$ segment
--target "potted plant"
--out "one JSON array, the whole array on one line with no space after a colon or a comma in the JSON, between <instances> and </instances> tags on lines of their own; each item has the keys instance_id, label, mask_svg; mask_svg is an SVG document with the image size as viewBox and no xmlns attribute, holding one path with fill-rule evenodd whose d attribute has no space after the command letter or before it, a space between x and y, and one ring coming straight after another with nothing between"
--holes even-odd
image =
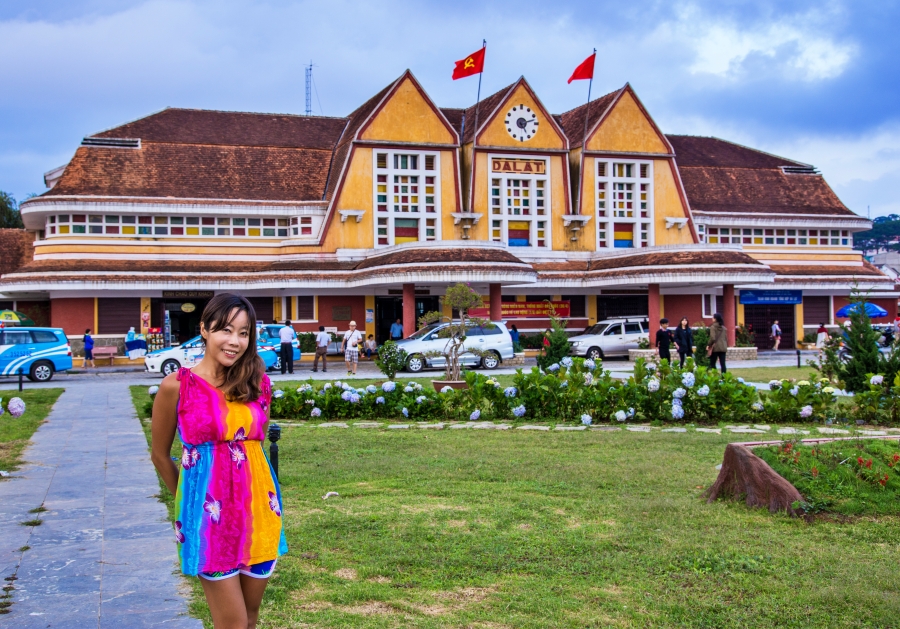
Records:
<instances>
[{"instance_id":1,"label":"potted plant","mask_svg":"<svg viewBox=\"0 0 900 629\"><path fill-rule=\"evenodd\" d=\"M448 288L440 303L459 313L457 321L436 311L424 314L419 320L419 325L423 327L430 324L442 322L450 323L438 331L438 337L446 340L444 349L425 353L426 358L443 357L445 361L445 372L444 379L431 381L437 392L447 386L459 389L467 388L466 382L461 376L460 355L468 353L482 356L483 352L465 345L467 331L476 326L491 328L494 324L483 319L469 316L469 310L484 308L483 296L466 284L459 283Z\"/></svg>"}]
</instances>

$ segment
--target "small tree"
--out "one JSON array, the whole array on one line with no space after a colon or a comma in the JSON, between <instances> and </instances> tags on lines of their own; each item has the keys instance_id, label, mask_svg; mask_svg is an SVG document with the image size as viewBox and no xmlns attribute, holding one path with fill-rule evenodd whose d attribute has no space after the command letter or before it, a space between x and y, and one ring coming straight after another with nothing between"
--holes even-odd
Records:
<instances>
[{"instance_id":1,"label":"small tree","mask_svg":"<svg viewBox=\"0 0 900 629\"><path fill-rule=\"evenodd\" d=\"M559 318L551 306L551 311L550 318L551 326L549 334L549 346L543 346L544 350L537 360L539 366L544 369L568 356L570 351L570 346L565 328L566 323Z\"/></svg>"},{"instance_id":2,"label":"small tree","mask_svg":"<svg viewBox=\"0 0 900 629\"><path fill-rule=\"evenodd\" d=\"M23 229L24 225L18 207L16 200L8 193L0 191L0 228L14 228Z\"/></svg>"},{"instance_id":3,"label":"small tree","mask_svg":"<svg viewBox=\"0 0 900 629\"><path fill-rule=\"evenodd\" d=\"M465 348L466 333L472 328L476 326L491 328L495 325L484 319L469 316L469 310L484 307L482 296L466 284L459 283L449 288L441 299L442 304L459 312L459 320L455 321L436 311L424 314L419 320L419 324L423 326L438 322L449 321L450 325L441 328L438 334L439 338L446 339L445 347L440 351L427 352L425 357L434 357L443 356L445 360L445 376L447 380L456 381L460 380L460 355L467 353L471 353L482 356L486 353L474 348Z\"/></svg>"},{"instance_id":4,"label":"small tree","mask_svg":"<svg viewBox=\"0 0 900 629\"><path fill-rule=\"evenodd\" d=\"M397 343L389 340L384 343L379 349L375 359L375 363L388 379L393 379L398 371L402 370L406 366L406 362L408 357L407 352L400 347Z\"/></svg>"},{"instance_id":5,"label":"small tree","mask_svg":"<svg viewBox=\"0 0 900 629\"><path fill-rule=\"evenodd\" d=\"M840 378L843 382L846 389L853 392L868 390L868 374L878 373L882 359L878 344L879 332L872 327L870 318L865 308L867 302L865 296L854 290L851 296L851 303L854 304L850 314L850 325L845 334L845 341L847 349L851 357L842 367L840 371Z\"/></svg>"}]
</instances>

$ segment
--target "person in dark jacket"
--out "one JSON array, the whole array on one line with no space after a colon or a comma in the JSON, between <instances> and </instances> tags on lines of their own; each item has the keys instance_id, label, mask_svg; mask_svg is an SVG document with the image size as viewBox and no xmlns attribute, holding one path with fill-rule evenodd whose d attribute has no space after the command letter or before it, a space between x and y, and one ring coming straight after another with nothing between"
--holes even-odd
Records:
<instances>
[{"instance_id":1,"label":"person in dark jacket","mask_svg":"<svg viewBox=\"0 0 900 629\"><path fill-rule=\"evenodd\" d=\"M89 362L91 367L96 368L93 355L94 341L91 335L91 329L86 329L83 339L85 356L84 361L84 367L87 368Z\"/></svg>"},{"instance_id":2,"label":"person in dark jacket","mask_svg":"<svg viewBox=\"0 0 900 629\"><path fill-rule=\"evenodd\" d=\"M680 359L680 366L683 367L687 357L693 357L693 331L689 324L688 317L683 317L680 322L674 333L674 339Z\"/></svg>"},{"instance_id":3,"label":"person in dark jacket","mask_svg":"<svg viewBox=\"0 0 900 629\"><path fill-rule=\"evenodd\" d=\"M668 319L662 318L660 321L660 328L657 332L655 341L657 346L660 360L666 359L671 364L670 346L672 339L672 333L668 329Z\"/></svg>"}]
</instances>

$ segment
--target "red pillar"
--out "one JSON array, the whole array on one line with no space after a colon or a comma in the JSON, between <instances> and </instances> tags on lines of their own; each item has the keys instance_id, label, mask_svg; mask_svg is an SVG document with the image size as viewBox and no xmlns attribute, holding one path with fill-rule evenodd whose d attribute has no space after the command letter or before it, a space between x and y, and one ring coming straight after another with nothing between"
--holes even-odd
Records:
<instances>
[{"instance_id":1,"label":"red pillar","mask_svg":"<svg viewBox=\"0 0 900 629\"><path fill-rule=\"evenodd\" d=\"M490 294L490 304L489 317L490 321L498 322L502 320L502 307L501 284L489 284Z\"/></svg>"},{"instance_id":2,"label":"red pillar","mask_svg":"<svg viewBox=\"0 0 900 629\"><path fill-rule=\"evenodd\" d=\"M662 318L660 306L660 288L659 284L648 284L648 306L649 328L651 331L656 330L659 323L660 318Z\"/></svg>"},{"instance_id":3,"label":"red pillar","mask_svg":"<svg viewBox=\"0 0 900 629\"><path fill-rule=\"evenodd\" d=\"M403 292L402 304L403 308L403 321L404 337L408 337L416 331L415 310L415 284L403 284L402 288Z\"/></svg>"},{"instance_id":4,"label":"red pillar","mask_svg":"<svg viewBox=\"0 0 900 629\"><path fill-rule=\"evenodd\" d=\"M724 308L723 317L725 326L727 331L728 347L734 347L736 342L736 310L734 285L726 284L723 287L723 296Z\"/></svg>"}]
</instances>

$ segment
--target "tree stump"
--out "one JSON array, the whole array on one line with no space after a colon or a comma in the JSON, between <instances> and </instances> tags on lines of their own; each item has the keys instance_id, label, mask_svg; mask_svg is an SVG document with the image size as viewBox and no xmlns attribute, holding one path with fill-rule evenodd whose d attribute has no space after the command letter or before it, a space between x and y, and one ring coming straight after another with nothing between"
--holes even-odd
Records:
<instances>
[{"instance_id":1,"label":"tree stump","mask_svg":"<svg viewBox=\"0 0 900 629\"><path fill-rule=\"evenodd\" d=\"M738 500L744 497L748 507L767 507L771 513L783 510L794 516L798 515L797 510L792 505L796 502L803 502L803 497L793 485L777 473L763 460L754 454L749 448L734 444L728 444L725 450L722 466L715 482L706 493L708 504L722 497Z\"/></svg>"}]
</instances>

